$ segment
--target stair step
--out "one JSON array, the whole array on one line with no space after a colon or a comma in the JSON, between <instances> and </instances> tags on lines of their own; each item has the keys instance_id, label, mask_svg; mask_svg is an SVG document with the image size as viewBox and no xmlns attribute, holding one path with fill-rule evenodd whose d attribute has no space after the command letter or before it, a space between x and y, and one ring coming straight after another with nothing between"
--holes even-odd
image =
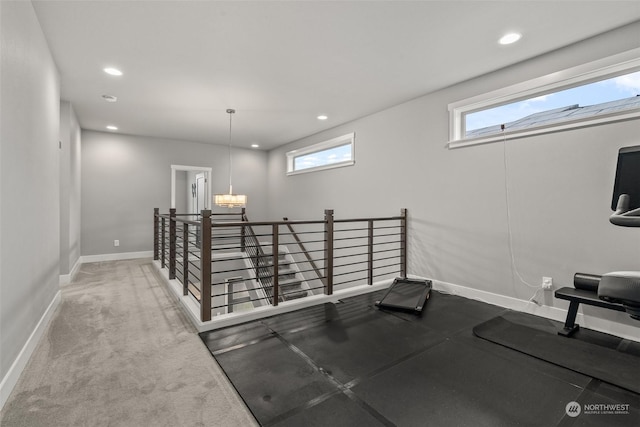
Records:
<instances>
[{"instance_id":1,"label":"stair step","mask_svg":"<svg viewBox=\"0 0 640 427\"><path fill-rule=\"evenodd\" d=\"M268 247L263 249L263 254L260 256L267 257L272 257L272 252L271 248ZM278 252L278 256L281 257L283 257L287 255L287 252L282 250L279 250Z\"/></svg>"},{"instance_id":2,"label":"stair step","mask_svg":"<svg viewBox=\"0 0 640 427\"><path fill-rule=\"evenodd\" d=\"M292 279L279 280L279 284L282 286L291 286L295 285L299 286L300 285L302 281L300 279L296 278L292 278Z\"/></svg>"},{"instance_id":3,"label":"stair step","mask_svg":"<svg viewBox=\"0 0 640 427\"><path fill-rule=\"evenodd\" d=\"M288 268L284 269L279 269L278 274L282 281L283 280L291 279L295 278L295 276L297 272L295 270Z\"/></svg>"},{"instance_id":4,"label":"stair step","mask_svg":"<svg viewBox=\"0 0 640 427\"><path fill-rule=\"evenodd\" d=\"M297 299L306 297L309 293L305 290L295 292L291 292L283 294L283 298L285 301Z\"/></svg>"}]
</instances>

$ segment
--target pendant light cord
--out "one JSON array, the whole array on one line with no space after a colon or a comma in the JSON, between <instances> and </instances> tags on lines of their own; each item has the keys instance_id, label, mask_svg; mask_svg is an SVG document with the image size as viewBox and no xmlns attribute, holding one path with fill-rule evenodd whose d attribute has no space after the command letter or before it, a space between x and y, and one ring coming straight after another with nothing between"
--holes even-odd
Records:
<instances>
[{"instance_id":1,"label":"pendant light cord","mask_svg":"<svg viewBox=\"0 0 640 427\"><path fill-rule=\"evenodd\" d=\"M228 145L229 153L229 194L233 194L232 189L232 154L231 150L232 140L232 117L236 110L232 109L227 109L227 113L229 114L229 147Z\"/></svg>"}]
</instances>

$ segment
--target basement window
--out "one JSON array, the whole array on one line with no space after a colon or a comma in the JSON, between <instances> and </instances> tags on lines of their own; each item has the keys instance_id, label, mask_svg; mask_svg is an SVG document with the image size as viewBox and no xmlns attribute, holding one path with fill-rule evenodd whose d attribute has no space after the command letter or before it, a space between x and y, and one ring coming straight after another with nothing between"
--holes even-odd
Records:
<instances>
[{"instance_id":1,"label":"basement window","mask_svg":"<svg viewBox=\"0 0 640 427\"><path fill-rule=\"evenodd\" d=\"M450 121L450 148L496 141L509 137L522 137L618 121L640 118L640 48L625 53L508 87L449 105Z\"/></svg>"},{"instance_id":2,"label":"basement window","mask_svg":"<svg viewBox=\"0 0 640 427\"><path fill-rule=\"evenodd\" d=\"M287 175L291 175L340 167L353 165L355 162L355 133L351 133L300 149L290 151L286 153L287 161Z\"/></svg>"}]
</instances>

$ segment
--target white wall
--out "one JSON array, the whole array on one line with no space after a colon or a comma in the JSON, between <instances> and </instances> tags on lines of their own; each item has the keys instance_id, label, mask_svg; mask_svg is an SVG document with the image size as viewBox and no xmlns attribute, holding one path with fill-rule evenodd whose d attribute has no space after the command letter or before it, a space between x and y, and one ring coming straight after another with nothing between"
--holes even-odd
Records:
<instances>
[{"instance_id":1,"label":"white wall","mask_svg":"<svg viewBox=\"0 0 640 427\"><path fill-rule=\"evenodd\" d=\"M132 252L149 251L153 250L153 208L158 207L162 213L169 213L171 188L171 164L212 168L212 193L226 193L228 189L228 150L226 146L90 131L82 131L82 256ZM262 151L233 149L233 180L235 192L245 192L248 196L247 214L251 219L264 218L266 214L266 153ZM120 239L120 247L114 247L112 242Z\"/></svg>"},{"instance_id":2,"label":"white wall","mask_svg":"<svg viewBox=\"0 0 640 427\"><path fill-rule=\"evenodd\" d=\"M0 407L17 378L11 372L19 375L20 369L11 368L58 292L59 272L60 205L59 198L59 76L30 2L4 2L0 3L1 54L0 77L0 142L0 263Z\"/></svg>"},{"instance_id":3,"label":"white wall","mask_svg":"<svg viewBox=\"0 0 640 427\"><path fill-rule=\"evenodd\" d=\"M59 139L61 144L60 153L60 275L69 275L80 256L80 190L81 186L80 179L80 168L81 150L80 137L81 133L77 118L70 102L66 101L60 101L60 134Z\"/></svg>"},{"instance_id":4,"label":"white wall","mask_svg":"<svg viewBox=\"0 0 640 427\"><path fill-rule=\"evenodd\" d=\"M323 209L334 209L336 219L363 215L382 216L397 214L401 208L409 208L409 273L526 301L536 292L514 276L510 258L505 185L505 165L503 143L495 143L452 150L447 148L449 103L638 47L640 22L498 72L471 80L287 145L269 153L269 216L297 219L321 218ZM624 229L608 224L617 153L620 147L640 144L638 120L511 140L506 145L507 173L515 264L519 273L530 284L539 285L543 276L552 276L556 287L572 286L572 276L577 271L591 273L640 268L640 229ZM345 134L356 132L356 162L354 166L287 177L285 152ZM583 312L629 324L634 323L627 315L586 307ZM554 300L550 291L540 298L545 305L566 308L566 303Z\"/></svg>"}]
</instances>

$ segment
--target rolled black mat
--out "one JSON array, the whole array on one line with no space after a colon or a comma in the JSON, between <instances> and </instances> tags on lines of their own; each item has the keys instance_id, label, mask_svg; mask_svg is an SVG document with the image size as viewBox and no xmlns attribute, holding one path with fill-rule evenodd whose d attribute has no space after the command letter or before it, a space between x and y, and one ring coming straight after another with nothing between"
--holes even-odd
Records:
<instances>
[{"instance_id":1,"label":"rolled black mat","mask_svg":"<svg viewBox=\"0 0 640 427\"><path fill-rule=\"evenodd\" d=\"M601 278L601 276L592 274L582 273L575 273L574 278L574 285L575 289L579 289L597 292Z\"/></svg>"},{"instance_id":2,"label":"rolled black mat","mask_svg":"<svg viewBox=\"0 0 640 427\"><path fill-rule=\"evenodd\" d=\"M516 323L499 316L475 327L473 331L476 336L534 357L603 381L640 394L640 357L614 349L586 342L573 338L568 338Z\"/></svg>"}]
</instances>

